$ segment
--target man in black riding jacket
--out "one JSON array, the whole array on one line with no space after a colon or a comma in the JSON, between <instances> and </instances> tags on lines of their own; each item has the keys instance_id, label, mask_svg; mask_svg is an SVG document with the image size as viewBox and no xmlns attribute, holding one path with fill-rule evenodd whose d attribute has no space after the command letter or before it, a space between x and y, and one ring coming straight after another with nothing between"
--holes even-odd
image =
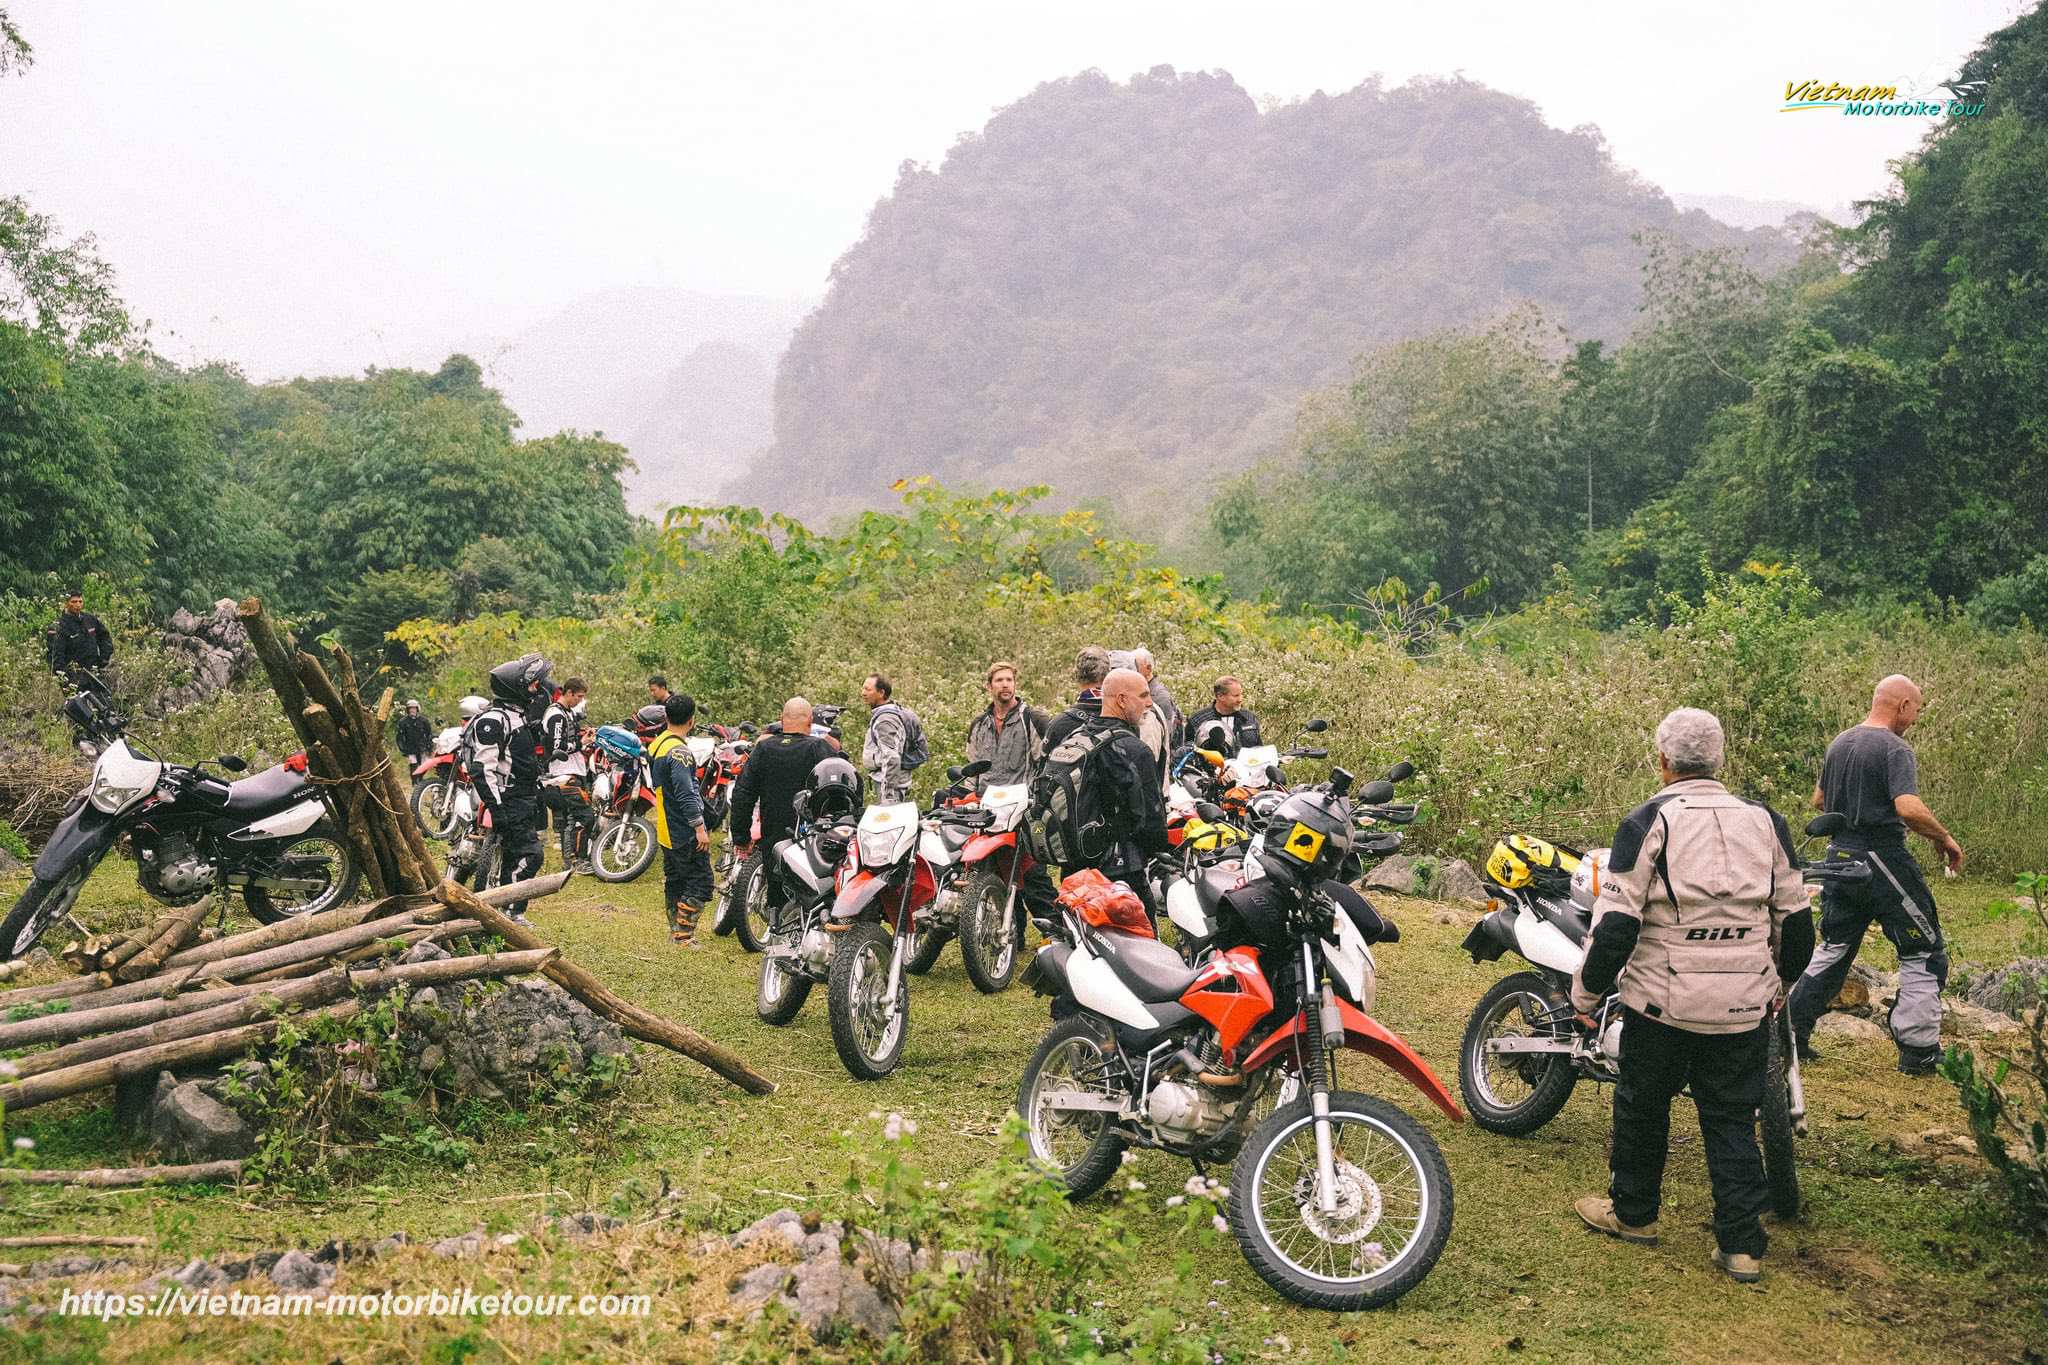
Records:
<instances>
[{"instance_id":1,"label":"man in black riding jacket","mask_svg":"<svg viewBox=\"0 0 2048 1365\"><path fill-rule=\"evenodd\" d=\"M1221 730L1225 757L1235 756L1242 749L1262 744L1259 717L1243 706L1244 690L1242 682L1234 677L1225 676L1216 680L1212 690L1213 704L1187 718L1186 735L1189 742L1205 747L1211 730Z\"/></svg>"},{"instance_id":2,"label":"man in black riding jacket","mask_svg":"<svg viewBox=\"0 0 2048 1365\"><path fill-rule=\"evenodd\" d=\"M1156 763L1139 735L1138 724L1153 705L1148 684L1136 670L1121 669L1110 672L1102 685L1099 717L1090 723L1110 732L1109 741L1096 750L1082 774L1109 834L1105 852L1087 863L1110 879L1124 881L1135 891L1156 923L1158 912L1145 871L1150 857L1169 850L1163 787Z\"/></svg>"},{"instance_id":3,"label":"man in black riding jacket","mask_svg":"<svg viewBox=\"0 0 2048 1365\"><path fill-rule=\"evenodd\" d=\"M1758 1281L1767 1240L1760 1219L1768 1193L1754 1125L1765 1087L1770 1014L1814 952L1814 921L1785 820L1768 807L1733 796L1715 777L1726 745L1719 721L1707 711L1684 707L1666 716L1655 733L1664 790L1623 819L1604 867L1587 949L1570 995L1584 1025L1609 991L1618 989L1623 1015L1608 1198L1582 1197L1574 1207L1589 1227L1625 1241L1655 1245L1662 1179L1668 1150L1671 1102L1689 1086L1698 1114L1713 1195L1716 1264L1739 1282Z\"/></svg>"},{"instance_id":4,"label":"man in black riding jacket","mask_svg":"<svg viewBox=\"0 0 2048 1365\"><path fill-rule=\"evenodd\" d=\"M829 739L812 736L812 706L804 697L793 697L782 707L779 730L759 736L733 788L729 832L735 858L745 859L754 851L753 823L758 809L760 822L760 844L765 854L792 833L795 818L794 805L797 795L809 786L812 771L819 762L839 752ZM766 887L771 924L786 899L779 878L769 876Z\"/></svg>"},{"instance_id":5,"label":"man in black riding jacket","mask_svg":"<svg viewBox=\"0 0 2048 1365\"><path fill-rule=\"evenodd\" d=\"M62 612L46 631L46 655L50 668L69 684L81 686L88 685L75 671L104 668L110 661L113 653L112 637L98 617L83 610L83 596L75 591L67 595Z\"/></svg>"},{"instance_id":6,"label":"man in black riding jacket","mask_svg":"<svg viewBox=\"0 0 2048 1365\"><path fill-rule=\"evenodd\" d=\"M499 665L489 676L492 705L472 722L465 737L464 764L502 845L501 872L493 884L506 884L537 875L541 865L541 781L548 759L548 744L540 723L551 698L548 660L537 653ZM525 901L507 906L506 913L516 919L524 918Z\"/></svg>"},{"instance_id":7,"label":"man in black riding jacket","mask_svg":"<svg viewBox=\"0 0 2048 1365\"><path fill-rule=\"evenodd\" d=\"M1075 676L1082 688L1074 704L1052 720L1045 729L1038 753L1040 761L1071 733L1096 720L1101 714L1102 686L1110 670L1108 653L1103 647L1091 645L1083 648L1078 654Z\"/></svg>"}]
</instances>

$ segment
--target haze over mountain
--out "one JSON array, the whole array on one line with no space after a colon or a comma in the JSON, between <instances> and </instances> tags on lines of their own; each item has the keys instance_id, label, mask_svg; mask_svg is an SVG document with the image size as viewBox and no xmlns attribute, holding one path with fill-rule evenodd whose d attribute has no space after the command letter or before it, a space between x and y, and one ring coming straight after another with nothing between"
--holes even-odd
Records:
<instances>
[{"instance_id":1,"label":"haze over mountain","mask_svg":"<svg viewBox=\"0 0 2048 1365\"><path fill-rule=\"evenodd\" d=\"M960 486L1050 483L1064 501L1109 494L1127 511L1170 521L1200 505L1206 490L1288 436L1303 394L1344 376L1357 354L1381 343L1491 318L1523 302L1535 302L1578 338L1623 339L1635 319L1644 232L1671 234L1694 246L1737 248L1765 267L1789 262L1795 250L1783 233L1736 229L1672 200L1614 163L1597 129L1552 129L1531 102L1462 80L1415 81L1390 91L1376 83L1262 110L1228 75L1157 68L1122 84L1094 71L1044 84L962 139L936 170L906 162L860 238L837 262L826 299L798 328L776 379L774 448L740 484L746 498L816 516L887 501L892 479L929 472Z\"/></svg>"}]
</instances>

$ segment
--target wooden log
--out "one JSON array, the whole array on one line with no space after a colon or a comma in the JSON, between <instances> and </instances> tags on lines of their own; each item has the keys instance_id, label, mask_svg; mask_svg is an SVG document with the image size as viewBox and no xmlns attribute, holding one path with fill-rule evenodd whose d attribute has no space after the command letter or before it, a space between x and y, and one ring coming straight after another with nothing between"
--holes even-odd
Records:
<instances>
[{"instance_id":1,"label":"wooden log","mask_svg":"<svg viewBox=\"0 0 2048 1365\"><path fill-rule=\"evenodd\" d=\"M259 599L251 596L239 603L238 616L284 710L303 744L308 738L299 727L299 717L306 703L304 690L297 680L286 645L279 638Z\"/></svg>"},{"instance_id":2,"label":"wooden log","mask_svg":"<svg viewBox=\"0 0 2048 1365\"><path fill-rule=\"evenodd\" d=\"M139 1048L90 1062L0 1085L0 1102L8 1111L17 1112L60 1098L109 1086L131 1076L178 1069L242 1054L272 1037L283 1021L274 1018L200 1036ZM306 1016L345 1020L361 1013L361 1004L350 999Z\"/></svg>"},{"instance_id":3,"label":"wooden log","mask_svg":"<svg viewBox=\"0 0 2048 1365\"><path fill-rule=\"evenodd\" d=\"M428 875L435 868L411 815L407 789L390 760L382 726L394 694L388 687L376 711L366 709L351 655L338 644L332 650L336 689L355 739L367 796L365 811L373 826L373 836L389 846L397 863L401 890L428 891L439 877Z\"/></svg>"},{"instance_id":4,"label":"wooden log","mask_svg":"<svg viewBox=\"0 0 2048 1365\"><path fill-rule=\"evenodd\" d=\"M554 955L554 950L530 951L455 957L414 964L395 964L381 969L348 971L317 963L320 974L283 984L249 985L232 988L234 999L220 1000L230 992L213 992L185 999L214 1005L117 1032L110 1032L17 1060L18 1078L25 1078L156 1044L188 1038L258 1020L288 1008L315 1008L352 993L367 994L403 985L414 988L464 980L494 978L539 971Z\"/></svg>"},{"instance_id":5,"label":"wooden log","mask_svg":"<svg viewBox=\"0 0 2048 1365\"><path fill-rule=\"evenodd\" d=\"M419 925L417 911L406 911L344 929L209 964L206 975L230 982L243 981L272 968L324 957L385 938L394 938Z\"/></svg>"},{"instance_id":6,"label":"wooden log","mask_svg":"<svg viewBox=\"0 0 2048 1365\"><path fill-rule=\"evenodd\" d=\"M182 948L196 936L202 922L212 910L212 897L203 898L169 917L165 929L137 954L116 970L116 976L125 981L140 980L155 973L170 955Z\"/></svg>"},{"instance_id":7,"label":"wooden log","mask_svg":"<svg viewBox=\"0 0 2048 1365\"><path fill-rule=\"evenodd\" d=\"M331 964L350 964L400 952L422 941L440 942L480 932L481 926L476 920L456 920L430 927L416 927L305 962L267 970L253 977L245 978L246 982L265 982L287 980L310 975L325 969Z\"/></svg>"},{"instance_id":8,"label":"wooden log","mask_svg":"<svg viewBox=\"0 0 2048 1365\"><path fill-rule=\"evenodd\" d=\"M144 1247L151 1245L151 1239L140 1236L50 1234L30 1236L0 1237L0 1246L8 1249L77 1246Z\"/></svg>"},{"instance_id":9,"label":"wooden log","mask_svg":"<svg viewBox=\"0 0 2048 1365\"><path fill-rule=\"evenodd\" d=\"M130 936L101 956L99 970L112 972L118 979L129 979L122 975L122 968L142 952L154 934L162 927L163 920L152 923L151 929L140 936Z\"/></svg>"},{"instance_id":10,"label":"wooden log","mask_svg":"<svg viewBox=\"0 0 2048 1365\"><path fill-rule=\"evenodd\" d=\"M45 1185L73 1185L97 1188L124 1188L162 1184L238 1182L245 1164L241 1158L183 1165L41 1171L0 1168L0 1182Z\"/></svg>"},{"instance_id":11,"label":"wooden log","mask_svg":"<svg viewBox=\"0 0 2048 1365\"><path fill-rule=\"evenodd\" d=\"M93 973L49 984L19 988L0 994L0 1015L19 1006L45 1004L53 1001L70 999L103 989L113 984L111 974Z\"/></svg>"},{"instance_id":12,"label":"wooden log","mask_svg":"<svg viewBox=\"0 0 2048 1365\"><path fill-rule=\"evenodd\" d=\"M599 1014L619 1024L631 1036L669 1048L692 1058L749 1093L764 1095L774 1093L775 1083L758 1073L733 1051L689 1028L657 1016L613 994L594 974L559 956L544 968L544 974ZM459 884L444 880L437 895L450 907L473 918L512 945L529 950L547 946L529 927L515 922Z\"/></svg>"},{"instance_id":13,"label":"wooden log","mask_svg":"<svg viewBox=\"0 0 2048 1365\"><path fill-rule=\"evenodd\" d=\"M381 918L407 910L417 911L424 919L446 910L429 896L395 896L295 917L173 953L164 964L172 968L221 960L356 925L370 919Z\"/></svg>"},{"instance_id":14,"label":"wooden log","mask_svg":"<svg viewBox=\"0 0 2048 1365\"><path fill-rule=\"evenodd\" d=\"M364 870L377 895L393 894L401 890L396 867L382 842L371 837L364 807L365 793L358 767L359 758L352 744L340 734L337 715L318 702L309 703L302 714L317 739L325 771L318 775L320 781L328 786L342 812L340 820L343 831L364 866Z\"/></svg>"},{"instance_id":15,"label":"wooden log","mask_svg":"<svg viewBox=\"0 0 2048 1365\"><path fill-rule=\"evenodd\" d=\"M0 1025L0 1050L54 1042L63 1042L133 1027L194 1012L259 992L261 985L246 984L166 998L156 998L37 1017Z\"/></svg>"}]
</instances>

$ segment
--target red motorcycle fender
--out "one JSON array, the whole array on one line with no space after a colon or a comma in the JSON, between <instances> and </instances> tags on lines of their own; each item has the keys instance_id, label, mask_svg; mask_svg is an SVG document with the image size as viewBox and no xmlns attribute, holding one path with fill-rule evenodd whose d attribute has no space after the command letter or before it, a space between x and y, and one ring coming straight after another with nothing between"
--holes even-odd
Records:
<instances>
[{"instance_id":1,"label":"red motorcycle fender","mask_svg":"<svg viewBox=\"0 0 2048 1365\"><path fill-rule=\"evenodd\" d=\"M1427 1064L1399 1037L1350 1004L1340 999L1336 1001L1345 1031L1345 1047L1370 1054L1415 1086L1454 1122L1463 1122L1465 1116L1441 1080L1437 1078ZM1271 1035L1246 1059L1242 1070L1250 1073L1268 1062L1305 1029L1304 1016L1299 1014Z\"/></svg>"},{"instance_id":2,"label":"red motorcycle fender","mask_svg":"<svg viewBox=\"0 0 2048 1365\"><path fill-rule=\"evenodd\" d=\"M1015 851L1017 844L1017 832L1012 830L997 834L980 834L972 837L964 847L961 856L962 862L970 865L987 858L995 857L994 865L1000 874L1007 877L1009 873L1009 858L995 856L1007 851Z\"/></svg>"},{"instance_id":3,"label":"red motorcycle fender","mask_svg":"<svg viewBox=\"0 0 2048 1365\"><path fill-rule=\"evenodd\" d=\"M864 913L875 899L889 888L889 884L870 870L863 869L845 883L835 899L830 918L835 922L843 923L857 918Z\"/></svg>"}]
</instances>

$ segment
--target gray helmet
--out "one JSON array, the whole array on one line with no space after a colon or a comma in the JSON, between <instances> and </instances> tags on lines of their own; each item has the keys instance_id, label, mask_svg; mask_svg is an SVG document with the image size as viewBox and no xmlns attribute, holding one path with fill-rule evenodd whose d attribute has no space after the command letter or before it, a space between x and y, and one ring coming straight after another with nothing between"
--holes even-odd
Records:
<instances>
[{"instance_id":1,"label":"gray helmet","mask_svg":"<svg viewBox=\"0 0 2048 1365\"><path fill-rule=\"evenodd\" d=\"M458 704L458 711L464 720L472 719L488 708L489 703L485 697L472 694L462 698Z\"/></svg>"}]
</instances>

